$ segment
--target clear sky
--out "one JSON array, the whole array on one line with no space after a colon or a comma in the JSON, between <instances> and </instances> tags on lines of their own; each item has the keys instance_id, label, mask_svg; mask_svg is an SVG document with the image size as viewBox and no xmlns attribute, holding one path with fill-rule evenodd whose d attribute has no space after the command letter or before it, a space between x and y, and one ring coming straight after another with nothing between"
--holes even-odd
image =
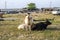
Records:
<instances>
[{"instance_id":1,"label":"clear sky","mask_svg":"<svg viewBox=\"0 0 60 40\"><path fill-rule=\"evenodd\" d=\"M27 4L32 3L36 3L37 8L46 7L50 7L50 3L51 5L51 7L60 7L60 0L4 0L0 0L0 8L5 8L5 1L6 1L7 8L23 8L27 6Z\"/></svg>"}]
</instances>

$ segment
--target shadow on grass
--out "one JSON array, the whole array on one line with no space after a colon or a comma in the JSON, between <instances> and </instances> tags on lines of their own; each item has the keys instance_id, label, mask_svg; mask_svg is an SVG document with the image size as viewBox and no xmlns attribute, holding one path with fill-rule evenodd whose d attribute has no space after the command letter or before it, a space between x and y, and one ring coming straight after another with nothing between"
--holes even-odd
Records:
<instances>
[{"instance_id":1,"label":"shadow on grass","mask_svg":"<svg viewBox=\"0 0 60 40\"><path fill-rule=\"evenodd\" d=\"M45 30L47 27L47 26L52 24L47 18L45 22L40 22L36 24L33 25L35 25L33 29L32 27L32 30L39 30L37 31L41 30Z\"/></svg>"},{"instance_id":2,"label":"shadow on grass","mask_svg":"<svg viewBox=\"0 0 60 40\"><path fill-rule=\"evenodd\" d=\"M60 28L47 28L47 30L60 30Z\"/></svg>"},{"instance_id":3,"label":"shadow on grass","mask_svg":"<svg viewBox=\"0 0 60 40\"><path fill-rule=\"evenodd\" d=\"M0 19L0 21L4 21L4 19Z\"/></svg>"}]
</instances>

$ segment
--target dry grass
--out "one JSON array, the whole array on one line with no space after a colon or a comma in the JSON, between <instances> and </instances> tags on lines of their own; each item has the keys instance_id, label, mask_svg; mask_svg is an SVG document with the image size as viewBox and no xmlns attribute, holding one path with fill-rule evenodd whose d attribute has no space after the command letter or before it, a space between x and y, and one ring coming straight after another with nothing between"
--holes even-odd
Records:
<instances>
[{"instance_id":1,"label":"dry grass","mask_svg":"<svg viewBox=\"0 0 60 40\"><path fill-rule=\"evenodd\" d=\"M31 14L35 20L40 20L41 20L41 21L47 19L45 18L49 19L52 23L52 24L48 26L48 28L44 31L30 31L32 32L22 30L18 30L17 28L19 24L22 24L25 16L25 14L5 14L4 17L7 18L19 18L17 20L11 21L0 21L0 40L60 40L60 16L56 16L55 14L55 16L51 14L39 14L33 13L35 14ZM54 19L53 18L55 17L55 19L53 20L50 19ZM36 23L35 21L34 23ZM39 22L39 21L38 21L38 22Z\"/></svg>"}]
</instances>

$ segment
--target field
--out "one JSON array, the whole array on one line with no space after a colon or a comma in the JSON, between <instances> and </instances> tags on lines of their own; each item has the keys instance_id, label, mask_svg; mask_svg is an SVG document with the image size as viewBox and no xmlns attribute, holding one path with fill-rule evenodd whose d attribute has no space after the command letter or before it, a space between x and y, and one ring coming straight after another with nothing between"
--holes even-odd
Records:
<instances>
[{"instance_id":1,"label":"field","mask_svg":"<svg viewBox=\"0 0 60 40\"><path fill-rule=\"evenodd\" d=\"M6 20L0 21L0 40L60 40L60 16L59 15L45 14L41 14L37 13L39 14L33 13L35 14L31 14L35 20L41 20L39 21L34 21L35 24L39 22L44 21L47 19L49 19L52 24L50 26L49 24L46 30L42 30L38 31L37 30L29 32L30 31L19 30L17 29L18 25L25 23L24 22L24 18L26 14L6 14L2 16L5 18L18 18L15 20ZM53 20L53 18L54 18L54 19Z\"/></svg>"}]
</instances>

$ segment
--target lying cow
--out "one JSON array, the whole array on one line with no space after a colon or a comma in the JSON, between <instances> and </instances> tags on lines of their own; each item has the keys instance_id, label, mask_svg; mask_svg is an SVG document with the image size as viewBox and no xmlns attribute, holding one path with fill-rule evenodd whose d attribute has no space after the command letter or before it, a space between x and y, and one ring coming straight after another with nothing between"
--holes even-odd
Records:
<instances>
[{"instance_id":1,"label":"lying cow","mask_svg":"<svg viewBox=\"0 0 60 40\"><path fill-rule=\"evenodd\" d=\"M18 26L18 29L24 29L32 31L31 30L32 26L33 28L33 20L31 15L30 14L29 12L25 18L24 22L25 23Z\"/></svg>"},{"instance_id":2,"label":"lying cow","mask_svg":"<svg viewBox=\"0 0 60 40\"><path fill-rule=\"evenodd\" d=\"M18 26L19 31L21 29L25 29L26 25L27 24L22 24Z\"/></svg>"}]
</instances>

